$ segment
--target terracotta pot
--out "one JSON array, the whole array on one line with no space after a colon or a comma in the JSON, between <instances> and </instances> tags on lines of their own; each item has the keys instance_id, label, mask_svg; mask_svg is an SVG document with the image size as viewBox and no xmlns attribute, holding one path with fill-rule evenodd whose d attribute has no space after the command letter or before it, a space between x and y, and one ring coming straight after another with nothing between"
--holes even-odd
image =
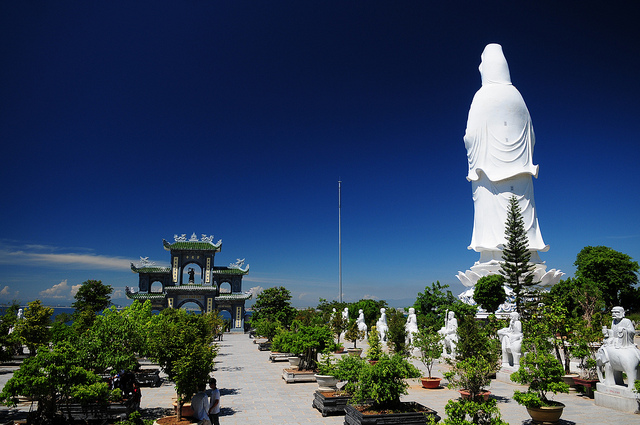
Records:
<instances>
[{"instance_id":1,"label":"terracotta pot","mask_svg":"<svg viewBox=\"0 0 640 425\"><path fill-rule=\"evenodd\" d=\"M430 378L428 377L422 377L421 380L422 387L428 389L435 389L440 387L440 383L442 379L443 378L435 377Z\"/></svg>"},{"instance_id":2,"label":"terracotta pot","mask_svg":"<svg viewBox=\"0 0 640 425\"><path fill-rule=\"evenodd\" d=\"M470 399L470 395L471 396L469 391L464 389L462 390L458 390L458 391L463 399ZM489 397L492 393L489 391L482 391L478 394L482 396L484 401L488 401Z\"/></svg>"},{"instance_id":3,"label":"terracotta pot","mask_svg":"<svg viewBox=\"0 0 640 425\"><path fill-rule=\"evenodd\" d=\"M378 361L379 360L368 360L368 361L371 365L375 365Z\"/></svg>"},{"instance_id":4,"label":"terracotta pot","mask_svg":"<svg viewBox=\"0 0 640 425\"><path fill-rule=\"evenodd\" d=\"M557 402L555 406L544 406L537 408L527 408L527 410L534 422L539 423L549 423L551 424L558 423L563 412L565 405L561 403Z\"/></svg>"}]
</instances>

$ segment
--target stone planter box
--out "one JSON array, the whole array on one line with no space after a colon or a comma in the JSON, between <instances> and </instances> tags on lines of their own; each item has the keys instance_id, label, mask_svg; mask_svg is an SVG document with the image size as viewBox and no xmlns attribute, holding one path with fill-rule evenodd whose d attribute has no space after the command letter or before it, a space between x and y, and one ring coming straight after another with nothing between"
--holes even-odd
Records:
<instances>
[{"instance_id":1,"label":"stone planter box","mask_svg":"<svg viewBox=\"0 0 640 425\"><path fill-rule=\"evenodd\" d=\"M289 356L290 357L294 355L291 353L271 352L269 359L271 362L288 361Z\"/></svg>"},{"instance_id":2,"label":"stone planter box","mask_svg":"<svg viewBox=\"0 0 640 425\"><path fill-rule=\"evenodd\" d=\"M68 404L59 404L58 409L66 418L70 417L77 421L96 421L100 420L119 421L126 419L130 413L134 411L136 406L131 403L112 403L104 404L92 403L84 406L79 403L70 403Z\"/></svg>"},{"instance_id":3,"label":"stone planter box","mask_svg":"<svg viewBox=\"0 0 640 425\"><path fill-rule=\"evenodd\" d=\"M305 382L316 382L315 371L303 371L288 369L284 369L282 377L286 383Z\"/></svg>"},{"instance_id":4,"label":"stone planter box","mask_svg":"<svg viewBox=\"0 0 640 425\"><path fill-rule=\"evenodd\" d=\"M427 416L433 417L437 423L441 419L434 410L415 402L404 402L403 404L409 408L418 409L424 409L421 411L404 413L382 414L364 414L358 410L352 405L347 405L345 409L345 418L344 425L425 425L427 422Z\"/></svg>"},{"instance_id":5,"label":"stone planter box","mask_svg":"<svg viewBox=\"0 0 640 425\"><path fill-rule=\"evenodd\" d=\"M346 395L336 395L337 393L333 391L321 391L319 390L314 393L314 399L312 405L312 407L320 411L323 417L325 417L331 414L340 415L344 415L347 404L351 397Z\"/></svg>"},{"instance_id":6,"label":"stone planter box","mask_svg":"<svg viewBox=\"0 0 640 425\"><path fill-rule=\"evenodd\" d=\"M270 351L271 345L273 343L269 342L260 342L262 343L258 343L258 350L261 351Z\"/></svg>"}]
</instances>

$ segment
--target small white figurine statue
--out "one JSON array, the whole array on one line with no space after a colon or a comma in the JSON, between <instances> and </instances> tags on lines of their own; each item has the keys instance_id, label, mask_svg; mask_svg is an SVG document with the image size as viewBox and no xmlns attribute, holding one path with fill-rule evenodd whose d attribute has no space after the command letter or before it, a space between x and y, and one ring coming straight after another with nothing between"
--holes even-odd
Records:
<instances>
[{"instance_id":1,"label":"small white figurine statue","mask_svg":"<svg viewBox=\"0 0 640 425\"><path fill-rule=\"evenodd\" d=\"M442 357L449 357L453 358L456 354L456 348L458 340L457 330L458 326L457 320L453 311L449 311L445 322L445 326L440 329L438 333L443 336L443 348Z\"/></svg>"},{"instance_id":2,"label":"small white figurine statue","mask_svg":"<svg viewBox=\"0 0 640 425\"><path fill-rule=\"evenodd\" d=\"M509 326L498 330L497 334L501 342L502 350L502 367L511 367L518 368L521 355L522 341L523 336L519 313L513 311L510 315L510 321Z\"/></svg>"},{"instance_id":3,"label":"small white figurine statue","mask_svg":"<svg viewBox=\"0 0 640 425\"><path fill-rule=\"evenodd\" d=\"M417 318L414 308L410 308L408 317L405 325L405 329L407 333L407 343L412 346L414 337L418 333Z\"/></svg>"},{"instance_id":4,"label":"small white figurine statue","mask_svg":"<svg viewBox=\"0 0 640 425\"><path fill-rule=\"evenodd\" d=\"M381 315L380 317L376 323L376 328L378 331L380 336L380 340L384 342L386 339L388 328L386 317L386 309L381 307L380 311Z\"/></svg>"},{"instance_id":5,"label":"small white figurine statue","mask_svg":"<svg viewBox=\"0 0 640 425\"><path fill-rule=\"evenodd\" d=\"M357 322L358 330L364 332L366 337L367 331L367 326L365 322L364 314L362 309L359 310L359 315L356 321Z\"/></svg>"},{"instance_id":6,"label":"small white figurine statue","mask_svg":"<svg viewBox=\"0 0 640 425\"><path fill-rule=\"evenodd\" d=\"M640 351L634 343L635 330L633 324L629 319L625 318L625 310L621 307L617 306L612 308L612 324L609 330L605 325L602 330L604 335L604 340L602 345L596 354L597 370L599 381L608 386L619 385L624 386L623 375L623 371L627 376L628 388L632 389L637 378L637 369L640 362Z\"/></svg>"},{"instance_id":7,"label":"small white figurine statue","mask_svg":"<svg viewBox=\"0 0 640 425\"><path fill-rule=\"evenodd\" d=\"M349 311L347 307L345 307L341 314L345 328L349 323ZM344 338L346 331L343 331L340 336L341 339L345 339Z\"/></svg>"},{"instance_id":8,"label":"small white figurine statue","mask_svg":"<svg viewBox=\"0 0 640 425\"><path fill-rule=\"evenodd\" d=\"M21 308L18 309L17 318L19 320L24 319L24 316L23 309Z\"/></svg>"}]
</instances>

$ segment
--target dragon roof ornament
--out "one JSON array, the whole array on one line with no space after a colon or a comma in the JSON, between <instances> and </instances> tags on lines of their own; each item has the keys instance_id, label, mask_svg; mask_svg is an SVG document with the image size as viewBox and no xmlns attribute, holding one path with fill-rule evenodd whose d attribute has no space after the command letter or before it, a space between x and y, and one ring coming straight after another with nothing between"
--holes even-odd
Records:
<instances>
[{"instance_id":1,"label":"dragon roof ornament","mask_svg":"<svg viewBox=\"0 0 640 425\"><path fill-rule=\"evenodd\" d=\"M245 259L237 259L236 263L230 263L229 268L236 269L237 269L243 272L247 272L249 269L249 265L247 264L246 268L243 269L242 266L244 265L245 261Z\"/></svg>"}]
</instances>

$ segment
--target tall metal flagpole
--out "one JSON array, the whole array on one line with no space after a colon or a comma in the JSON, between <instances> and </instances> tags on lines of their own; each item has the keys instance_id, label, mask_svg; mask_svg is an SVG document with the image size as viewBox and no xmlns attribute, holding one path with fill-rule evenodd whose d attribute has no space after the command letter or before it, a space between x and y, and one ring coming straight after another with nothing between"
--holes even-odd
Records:
<instances>
[{"instance_id":1,"label":"tall metal flagpole","mask_svg":"<svg viewBox=\"0 0 640 425\"><path fill-rule=\"evenodd\" d=\"M342 259L341 236L341 179L338 183L339 193L339 302L341 303L343 302L342 287Z\"/></svg>"}]
</instances>

